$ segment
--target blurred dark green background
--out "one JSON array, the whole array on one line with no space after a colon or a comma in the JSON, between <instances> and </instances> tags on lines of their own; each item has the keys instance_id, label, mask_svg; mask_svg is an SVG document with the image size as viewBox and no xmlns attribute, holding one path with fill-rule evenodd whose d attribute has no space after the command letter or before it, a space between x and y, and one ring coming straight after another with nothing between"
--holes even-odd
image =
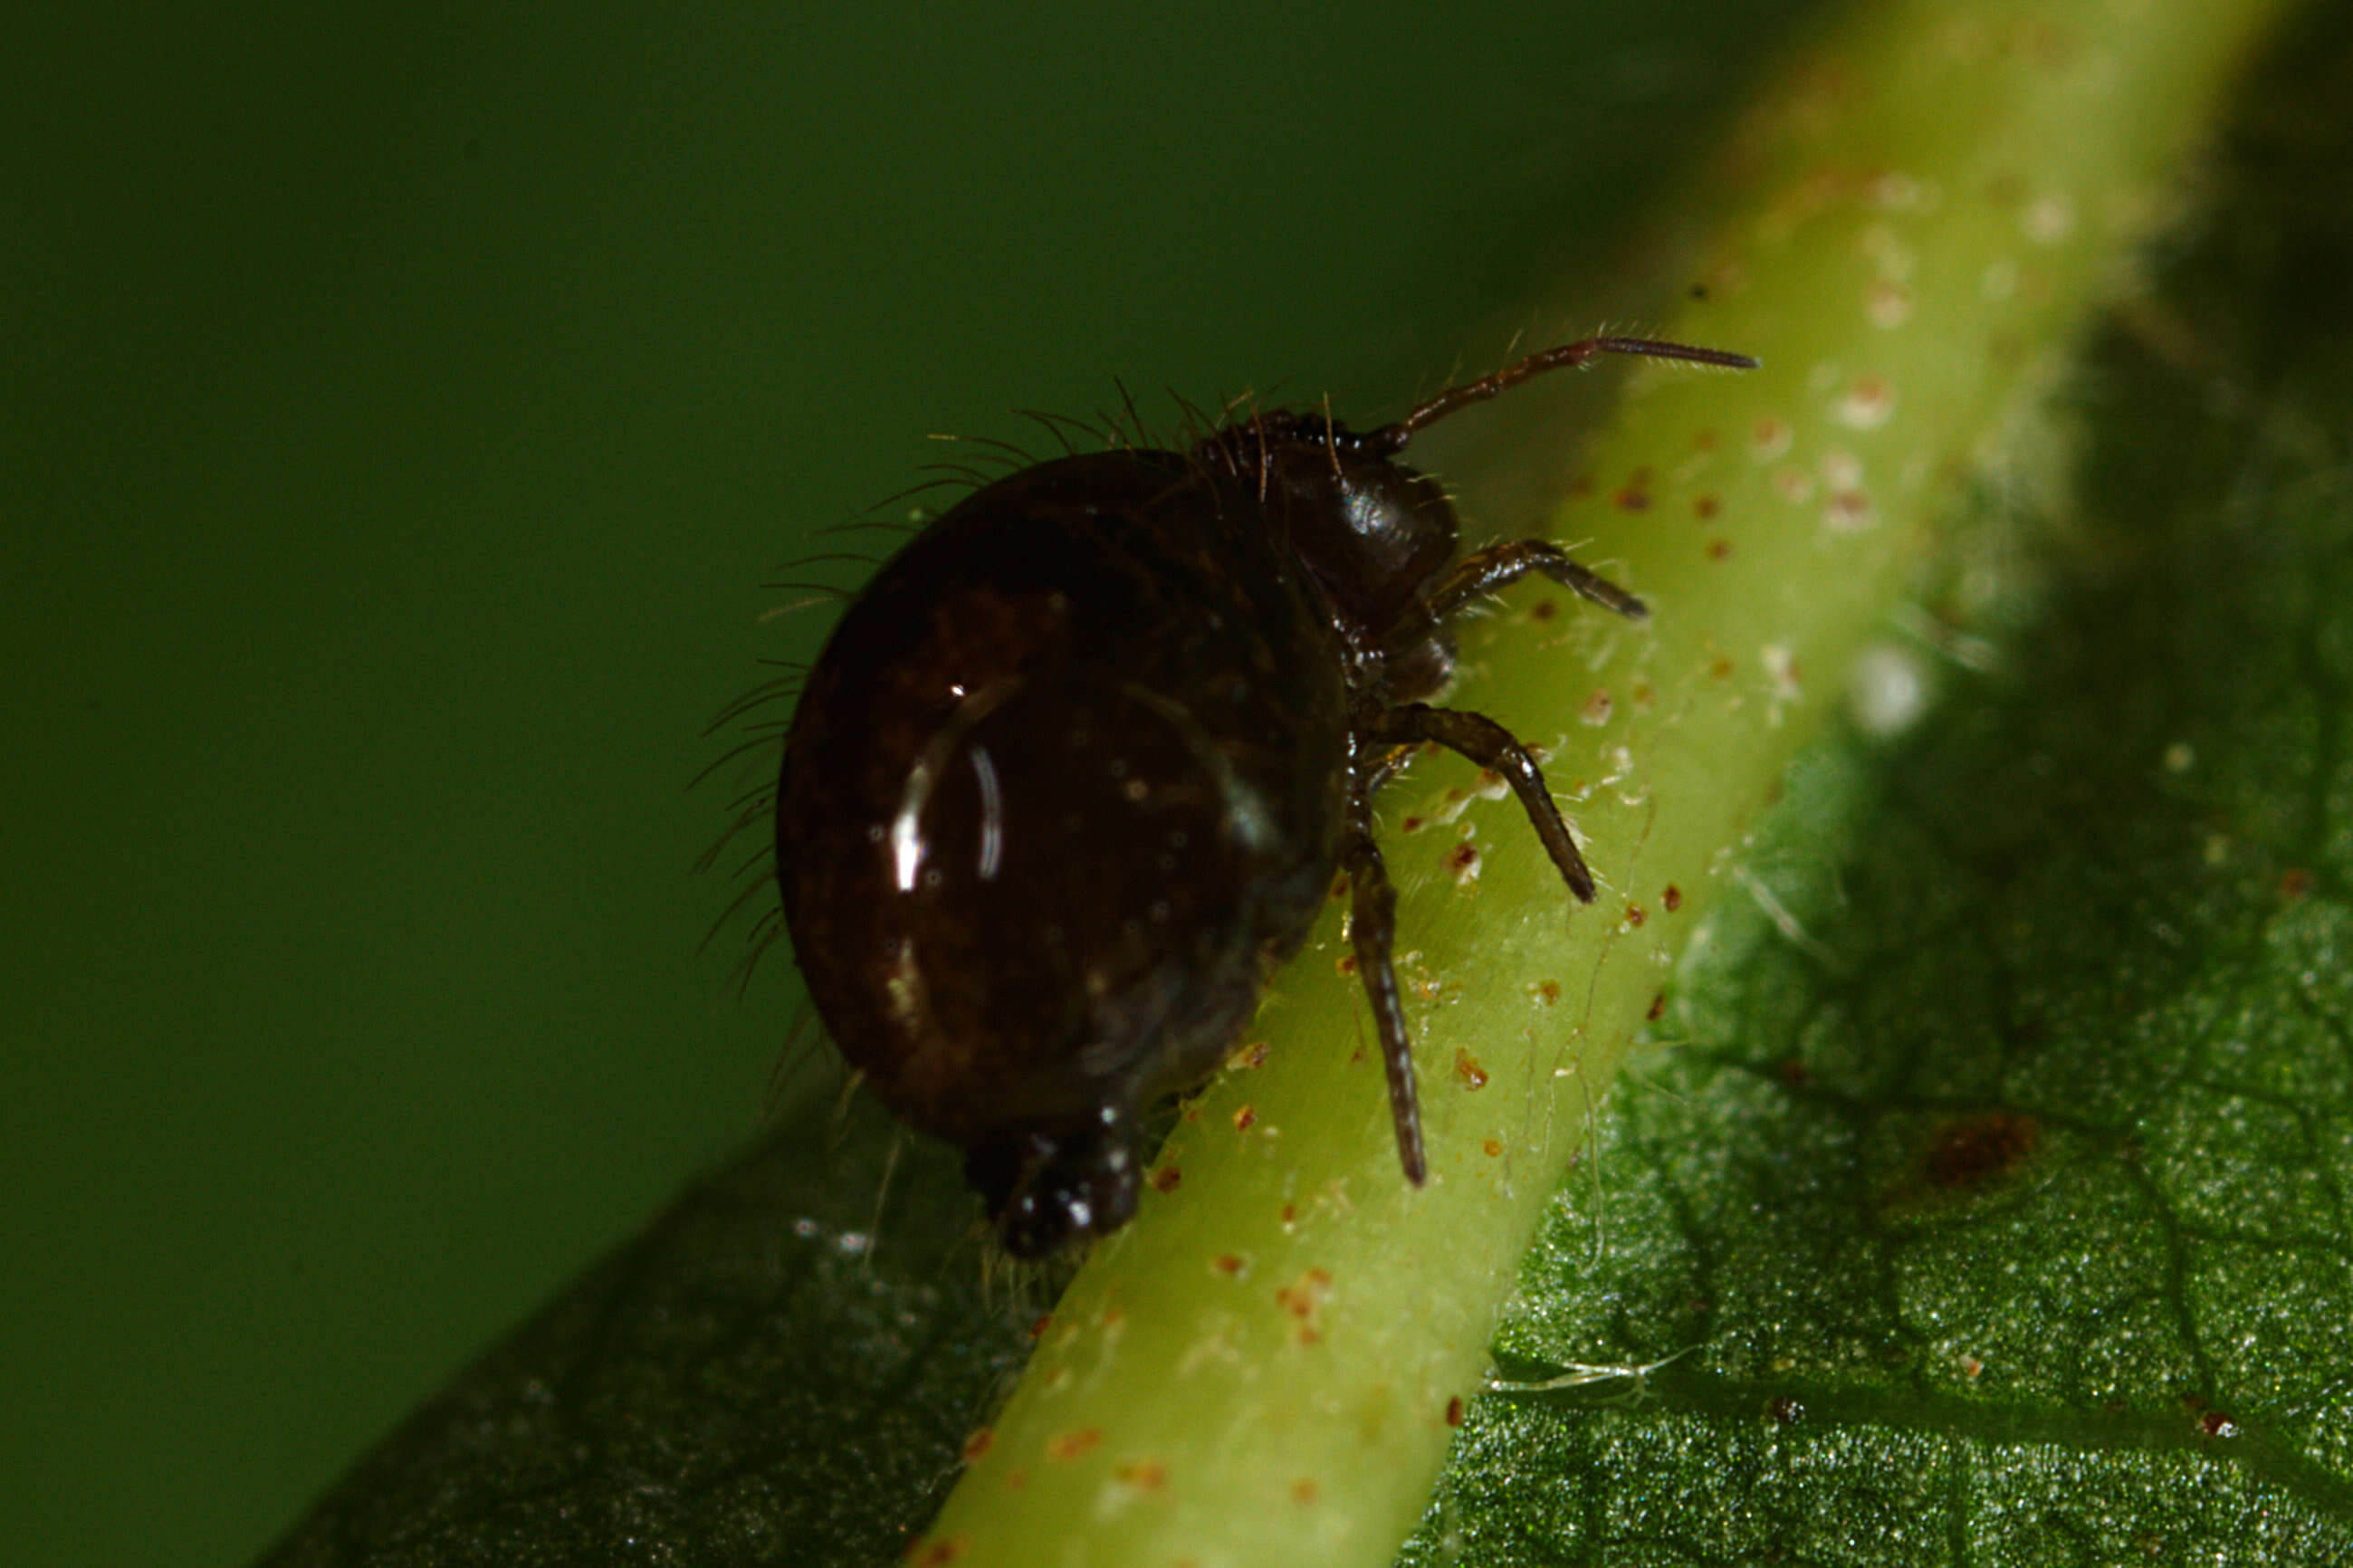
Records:
<instances>
[{"instance_id":1,"label":"blurred dark green background","mask_svg":"<svg viewBox=\"0 0 2353 1568\"><path fill-rule=\"evenodd\" d=\"M1023 437L1008 409L1099 410L1121 376L1153 410L1258 385L1377 413L1529 335L1568 335L1654 300L1608 287L1603 268L1799 7L1689 0L1650 6L1290 8L1189 6L1178 19L1073 5L947 16L912 5L811 17L812 7L92 11L15 21L0 71L1 636L5 645L4 1210L0 1306L0 1530L19 1563L229 1563L251 1555L398 1415L755 1126L797 992L781 962L733 997L732 940L696 954L728 889L685 873L726 817L725 791L683 787L717 749L702 726L770 657L807 651L825 617L759 623L800 540L911 483L932 430Z\"/></svg>"}]
</instances>

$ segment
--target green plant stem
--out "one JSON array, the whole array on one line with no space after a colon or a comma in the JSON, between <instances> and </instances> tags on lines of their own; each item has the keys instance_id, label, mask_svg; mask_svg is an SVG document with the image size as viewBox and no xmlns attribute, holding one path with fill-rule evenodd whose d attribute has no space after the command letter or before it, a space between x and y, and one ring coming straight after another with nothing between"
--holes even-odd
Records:
<instances>
[{"instance_id":1,"label":"green plant stem","mask_svg":"<svg viewBox=\"0 0 2353 1568\"><path fill-rule=\"evenodd\" d=\"M2123 278L2128 248L2179 205L2174 171L2279 2L2130 7L2082 0L2004 8L1925 1L1862 10L1789 68L1739 129L1701 207L1721 237L1694 279L1699 297L1662 334L1759 354L1766 369L1747 376L1641 366L1617 423L1562 478L1579 479L1556 530L1652 603L1654 620L1633 629L1528 587L1467 640L1465 681L1454 699L1542 742L1604 888L1598 906L1572 911L1514 805L1457 763L1430 759L1391 788L1385 815L1433 1173L1419 1191L1399 1179L1381 1083L1334 914L1262 1014L1263 1064L1234 1068L1191 1106L1155 1167L1175 1181L1090 1259L1041 1332L1035 1359L913 1560L968 1563L1386 1563L1419 1516L1450 1438L1449 1413L1478 1385L1497 1304L1546 1202L1581 1151L1587 1119L1793 750L1837 707L1853 657L1936 553L1937 514L1953 483Z\"/></svg>"}]
</instances>

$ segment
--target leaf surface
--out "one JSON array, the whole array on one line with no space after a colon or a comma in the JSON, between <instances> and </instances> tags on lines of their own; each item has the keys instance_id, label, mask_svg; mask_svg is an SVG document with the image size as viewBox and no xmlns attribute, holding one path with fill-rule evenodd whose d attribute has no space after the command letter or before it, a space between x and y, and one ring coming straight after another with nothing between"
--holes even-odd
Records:
<instances>
[{"instance_id":1,"label":"leaf surface","mask_svg":"<svg viewBox=\"0 0 2353 1568\"><path fill-rule=\"evenodd\" d=\"M2035 614L1995 672L1942 664L1947 704L1914 740L1882 748L1850 731L1793 769L1788 798L1747 853L1750 897L1728 899L1686 955L1672 1006L1600 1121L1596 1168L1563 1189L1494 1348L1501 1392L1478 1400L1407 1563L1788 1562L1829 1564L2353 1562L2353 754L2352 250L2339 205L2318 198L2344 160L2344 128L2299 112L2336 91L2342 64L2275 71L2232 152L2230 202L2152 302L2112 326L2061 404L2087 431L2068 519ZM2296 53L2309 62L2345 59L2341 21Z\"/></svg>"}]
</instances>

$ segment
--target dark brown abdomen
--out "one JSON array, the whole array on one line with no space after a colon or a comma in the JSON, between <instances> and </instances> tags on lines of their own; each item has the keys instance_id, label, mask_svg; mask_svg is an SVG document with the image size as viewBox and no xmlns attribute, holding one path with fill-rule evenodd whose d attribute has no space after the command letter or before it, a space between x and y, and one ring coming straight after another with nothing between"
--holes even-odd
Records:
<instances>
[{"instance_id":1,"label":"dark brown abdomen","mask_svg":"<svg viewBox=\"0 0 2353 1568\"><path fill-rule=\"evenodd\" d=\"M1012 1127L1071 1125L1109 1106L1124 1111L1206 1075L1250 1017L1266 967L1304 938L1333 873L1347 773L1348 716L1341 653L1318 593L1271 539L1254 493L1172 454L1112 452L1041 464L976 492L940 519L888 565L845 615L805 689L787 742L778 804L779 872L787 922L817 1007L846 1058L909 1122L967 1149Z\"/></svg>"}]
</instances>

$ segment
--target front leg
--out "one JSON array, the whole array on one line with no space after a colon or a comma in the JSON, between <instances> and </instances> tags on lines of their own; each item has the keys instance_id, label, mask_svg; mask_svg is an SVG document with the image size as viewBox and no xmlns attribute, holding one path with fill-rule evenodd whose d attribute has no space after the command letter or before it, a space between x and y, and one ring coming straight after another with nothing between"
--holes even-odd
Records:
<instances>
[{"instance_id":1,"label":"front leg","mask_svg":"<svg viewBox=\"0 0 2353 1568\"><path fill-rule=\"evenodd\" d=\"M1501 725L1481 714L1414 703L1390 708L1381 715L1374 730L1375 739L1391 744L1433 741L1500 774L1513 790L1549 856L1572 893L1582 902L1591 903L1597 894L1592 876L1549 792L1539 768L1524 745Z\"/></svg>"},{"instance_id":2,"label":"front leg","mask_svg":"<svg viewBox=\"0 0 2353 1568\"><path fill-rule=\"evenodd\" d=\"M1596 604L1635 621L1648 618L1648 609L1641 600L1580 564L1557 547L1545 541L1525 540L1477 551L1458 562L1427 600L1433 616L1442 620L1473 600L1500 589L1532 573L1544 574Z\"/></svg>"}]
</instances>

